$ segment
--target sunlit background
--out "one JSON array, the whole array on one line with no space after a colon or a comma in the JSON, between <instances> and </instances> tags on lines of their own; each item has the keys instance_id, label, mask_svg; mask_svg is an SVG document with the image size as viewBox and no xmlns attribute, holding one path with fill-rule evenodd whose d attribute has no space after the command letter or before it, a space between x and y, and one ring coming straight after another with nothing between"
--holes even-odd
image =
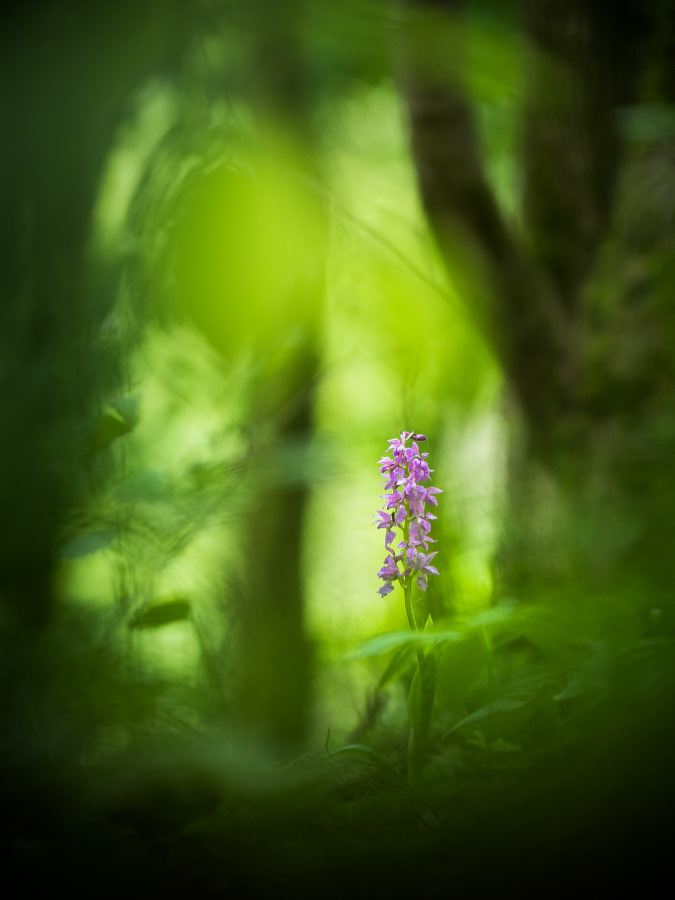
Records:
<instances>
[{"instance_id":1,"label":"sunlit background","mask_svg":"<svg viewBox=\"0 0 675 900\"><path fill-rule=\"evenodd\" d=\"M454 285L448 280L421 211L399 94L390 74L372 78L349 76L314 110L311 172L288 122L253 122L251 110L238 96L217 99L189 130L182 121L186 98L161 80L144 87L110 157L97 203L94 245L102 255L123 254L132 241L142 275L110 312L101 330L117 337L138 311L139 293L151 294L159 319L146 320L128 360L124 389L109 399L108 417L121 425L97 451L111 454L115 471L82 516L100 524L74 536L60 551L59 591L64 601L109 610L121 607L136 630L131 639L136 664L154 676L204 689L204 655L227 649L246 565L265 566L268 548L246 532L261 466L267 488L299 486L308 494L302 525L301 581L304 629L317 659L311 717L311 738L323 740L329 728L338 741L352 731L380 665L349 659L367 637L408 627L400 597L379 597L376 574L385 552L372 515L383 506L377 461L402 428L427 431L435 484L443 488L438 534L442 578L434 588L448 613L479 610L492 602L490 563L496 544L503 476L500 374ZM482 24L474 29L479 55L484 44L498 56L477 56L475 80L497 181L508 163L505 128L497 118L513 97L513 86L490 72L511 49L508 37ZM214 33L191 49L196 85L232 67L227 35ZM310 388L313 431L287 438L276 437L294 395ZM296 351L312 355L312 372L296 372ZM257 447L275 440L272 466ZM142 618L165 606L169 622ZM253 560L242 560L246 539ZM273 539L282 547L287 536L281 531Z\"/></svg>"}]
</instances>

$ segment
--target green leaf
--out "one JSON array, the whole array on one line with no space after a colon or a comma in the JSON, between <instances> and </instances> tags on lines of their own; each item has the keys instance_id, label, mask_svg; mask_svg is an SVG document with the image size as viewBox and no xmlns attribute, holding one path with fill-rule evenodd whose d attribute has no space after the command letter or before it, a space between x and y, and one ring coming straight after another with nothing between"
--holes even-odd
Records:
<instances>
[{"instance_id":1,"label":"green leaf","mask_svg":"<svg viewBox=\"0 0 675 900\"><path fill-rule=\"evenodd\" d=\"M190 612L190 603L183 599L174 599L145 609L136 615L130 623L129 627L133 629L139 629L154 628L163 626L187 619Z\"/></svg>"},{"instance_id":2,"label":"green leaf","mask_svg":"<svg viewBox=\"0 0 675 900\"><path fill-rule=\"evenodd\" d=\"M105 529L99 531L81 535L73 539L63 546L57 555L61 558L68 559L83 557L94 553L108 546L118 535L117 529Z\"/></svg>"},{"instance_id":3,"label":"green leaf","mask_svg":"<svg viewBox=\"0 0 675 900\"><path fill-rule=\"evenodd\" d=\"M446 737L475 723L490 719L490 728L493 733L501 735L507 734L513 731L530 718L537 712L540 706L537 698L531 696L524 699L514 700L503 699L495 701L479 709L459 722L447 732Z\"/></svg>"},{"instance_id":4,"label":"green leaf","mask_svg":"<svg viewBox=\"0 0 675 900\"><path fill-rule=\"evenodd\" d=\"M407 667L414 650L412 644L405 644L397 649L378 682L377 691L381 691L385 686Z\"/></svg>"},{"instance_id":5,"label":"green leaf","mask_svg":"<svg viewBox=\"0 0 675 900\"><path fill-rule=\"evenodd\" d=\"M412 601L413 614L419 630L423 630L429 618L428 598L425 592L417 590L413 592Z\"/></svg>"},{"instance_id":6,"label":"green leaf","mask_svg":"<svg viewBox=\"0 0 675 900\"><path fill-rule=\"evenodd\" d=\"M570 678L566 686L556 696L556 700L566 700L588 692L607 688L610 682L611 664L611 658L605 649L595 643L592 649L596 652Z\"/></svg>"},{"instance_id":7,"label":"green leaf","mask_svg":"<svg viewBox=\"0 0 675 900\"><path fill-rule=\"evenodd\" d=\"M90 455L97 453L119 438L129 433L136 426L139 416L139 396L135 394L130 394L115 399L106 409L97 423L89 450Z\"/></svg>"},{"instance_id":8,"label":"green leaf","mask_svg":"<svg viewBox=\"0 0 675 900\"><path fill-rule=\"evenodd\" d=\"M395 632L378 636L365 642L350 655L350 659L356 659L379 656L403 646L418 648L429 646L440 646L462 642L477 631L494 629L499 631L503 626L514 627L521 630L541 616L540 612L529 607L518 606L515 602L506 601L493 608L487 609L456 621L457 628L435 631L415 632L409 631Z\"/></svg>"},{"instance_id":9,"label":"green leaf","mask_svg":"<svg viewBox=\"0 0 675 900\"><path fill-rule=\"evenodd\" d=\"M466 635L459 631L417 632L406 631L404 632L395 632L379 636L368 641L351 654L350 658L355 659L378 656L406 645L412 648L439 645L446 643L456 643L466 639Z\"/></svg>"},{"instance_id":10,"label":"green leaf","mask_svg":"<svg viewBox=\"0 0 675 900\"><path fill-rule=\"evenodd\" d=\"M372 748L365 745L357 744L351 744L340 748L334 752L330 753L331 759L351 759L367 765L375 765L382 770L401 778L401 775L383 758L376 753Z\"/></svg>"},{"instance_id":11,"label":"green leaf","mask_svg":"<svg viewBox=\"0 0 675 900\"><path fill-rule=\"evenodd\" d=\"M355 759L367 763L371 763L377 758L374 750L366 745L356 744L350 744L342 747L330 754L332 758L345 757Z\"/></svg>"},{"instance_id":12,"label":"green leaf","mask_svg":"<svg viewBox=\"0 0 675 900\"><path fill-rule=\"evenodd\" d=\"M97 423L91 445L89 451L91 455L99 452L108 446L114 441L130 432L133 427L122 415L118 410L111 408L104 413Z\"/></svg>"},{"instance_id":13,"label":"green leaf","mask_svg":"<svg viewBox=\"0 0 675 900\"><path fill-rule=\"evenodd\" d=\"M432 650L425 657L416 671L411 685L408 705L411 730L408 751L408 772L410 785L414 787L420 782L423 764L427 754L428 737L431 723L438 667L438 653Z\"/></svg>"},{"instance_id":14,"label":"green leaf","mask_svg":"<svg viewBox=\"0 0 675 900\"><path fill-rule=\"evenodd\" d=\"M461 620L463 627L473 630L485 628L498 630L503 626L515 627L520 628L534 620L542 617L542 611L533 607L523 606L512 600L503 600L495 606L487 609L481 610L474 614L466 617Z\"/></svg>"}]
</instances>

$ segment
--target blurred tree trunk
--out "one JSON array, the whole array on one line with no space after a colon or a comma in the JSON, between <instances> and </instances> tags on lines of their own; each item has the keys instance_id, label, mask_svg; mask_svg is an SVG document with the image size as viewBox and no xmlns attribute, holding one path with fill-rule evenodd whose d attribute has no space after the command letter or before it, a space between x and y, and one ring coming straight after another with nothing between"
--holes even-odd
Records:
<instances>
[{"instance_id":1,"label":"blurred tree trunk","mask_svg":"<svg viewBox=\"0 0 675 900\"><path fill-rule=\"evenodd\" d=\"M5 6L0 31L0 103L3 125L0 159L0 266L4 291L0 308L0 496L3 500L0 539L0 628L2 632L2 752L12 766L36 764L46 784L45 758L56 764L43 729L40 710L45 686L55 679L40 639L55 615L54 578L57 548L73 509L87 492L86 458L103 392L115 383L116 367L101 342L101 326L116 297L116 282L91 260L92 220L105 163L136 87L167 51L173 0L141 7L125 2L45 2ZM2 788L21 794L22 768L11 768ZM25 794L17 801L26 809Z\"/></svg>"},{"instance_id":2,"label":"blurred tree trunk","mask_svg":"<svg viewBox=\"0 0 675 900\"><path fill-rule=\"evenodd\" d=\"M305 515L311 487L303 464L312 435L314 391L318 368L317 323L325 289L325 248L320 240L309 247L302 272L293 273L291 291L303 293L303 299L289 298L291 308L309 310L309 319L294 323L301 332L292 355L276 376L274 390L262 389L259 408L253 410L254 417L267 417L275 424L274 447L270 447L277 473L293 470L295 475L282 474L280 483L272 484L257 496L250 522L248 549L251 556L249 599L243 615L240 713L248 728L273 745L298 747L306 735L313 679L312 651L305 627L305 585L302 568ZM309 78L300 37L303 4L297 0L282 4L267 0L246 6L252 29L252 101L262 140L290 140L299 195L317 178L311 167L312 136L310 122ZM293 221L275 221L278 229L293 228Z\"/></svg>"},{"instance_id":3,"label":"blurred tree trunk","mask_svg":"<svg viewBox=\"0 0 675 900\"><path fill-rule=\"evenodd\" d=\"M325 251L320 204L311 189L317 177L311 166L312 144L309 95L310 83L300 36L303 5L299 0L284 4L264 0L234 5L243 47L248 49L246 90L243 98L253 112L252 159L245 162L261 169L254 177L225 176L231 187L221 194L229 244L246 249L229 255L223 280L231 287L196 311L206 334L228 355L235 339L244 342L253 334L254 366L262 371L252 379L249 414L254 473L253 500L242 535L245 570L238 609L239 638L236 649L234 715L246 734L271 748L296 749L306 733L312 686L312 652L305 628L305 592L302 557L305 511L310 489L306 456L313 429L313 397L318 365L318 328L325 284ZM302 222L316 214L316 233L304 234ZM224 302L242 309L218 312L223 293L230 295ZM233 198L240 190L238 212L251 222L238 223ZM269 268L268 282L257 280L257 271ZM214 246L213 257L223 252ZM259 203L257 215L250 212Z\"/></svg>"},{"instance_id":4,"label":"blurred tree trunk","mask_svg":"<svg viewBox=\"0 0 675 900\"><path fill-rule=\"evenodd\" d=\"M522 101L520 164L522 187L520 224L507 222L487 178L461 64L464 5L456 0L405 0L401 32L403 84L420 187L429 218L453 277L461 279L480 327L487 334L503 370L512 416L509 504L500 556L503 590L522 592L529 585L555 585L568 576L602 578L638 558L648 559L656 591L666 586L663 530L673 518L667 500L675 488L672 468L675 323L670 295L675 287L675 131L673 123L675 4L626 0L590 4L580 0L535 0L518 4L527 61L526 93ZM429 65L428 59L445 60L442 66Z\"/></svg>"},{"instance_id":5,"label":"blurred tree trunk","mask_svg":"<svg viewBox=\"0 0 675 900\"><path fill-rule=\"evenodd\" d=\"M0 150L2 173L1 250L4 288L0 334L3 366L2 419L7 437L0 450L4 525L0 553L3 598L13 618L31 630L48 620L51 607L50 582L56 536L63 508L82 484L74 459L83 457L83 428L91 400L97 397L102 376L97 363L96 332L106 314L106 298L92 298L87 281L87 251L99 181L130 87L125 65L120 65L118 43L124 40L125 17L103 4L98 19L69 4L43 3L5 13L2 37L2 96L4 136ZM145 47L129 48L131 69L138 66Z\"/></svg>"}]
</instances>

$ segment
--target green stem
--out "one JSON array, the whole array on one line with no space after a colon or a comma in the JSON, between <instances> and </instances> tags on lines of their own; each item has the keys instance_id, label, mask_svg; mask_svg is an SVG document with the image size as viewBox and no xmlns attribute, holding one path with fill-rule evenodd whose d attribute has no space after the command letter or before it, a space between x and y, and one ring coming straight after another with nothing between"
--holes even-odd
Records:
<instances>
[{"instance_id":1,"label":"green stem","mask_svg":"<svg viewBox=\"0 0 675 900\"><path fill-rule=\"evenodd\" d=\"M406 611L410 628L414 633L420 630L415 619L414 612L412 605L412 584L409 577L403 580L402 584L404 592L405 604ZM420 646L417 650L417 657L419 666L422 666L424 659L424 652Z\"/></svg>"},{"instance_id":2,"label":"green stem","mask_svg":"<svg viewBox=\"0 0 675 900\"><path fill-rule=\"evenodd\" d=\"M493 664L492 641L489 633L486 628L482 628L480 632L482 642L486 651L487 659L488 691L488 705L491 710L495 697L494 668ZM493 718L490 714L486 720L486 740L491 754L494 738L494 733Z\"/></svg>"},{"instance_id":3,"label":"green stem","mask_svg":"<svg viewBox=\"0 0 675 900\"><path fill-rule=\"evenodd\" d=\"M401 579L404 595L406 612L410 628L414 632L420 631L415 618L412 602L412 587L413 573ZM410 508L408 500L404 500L403 504L406 511L406 516L402 527L404 544L408 547L410 536ZM417 650L418 665L421 667L424 660L424 652L420 646ZM404 551L403 563L404 571L406 565L405 550Z\"/></svg>"}]
</instances>

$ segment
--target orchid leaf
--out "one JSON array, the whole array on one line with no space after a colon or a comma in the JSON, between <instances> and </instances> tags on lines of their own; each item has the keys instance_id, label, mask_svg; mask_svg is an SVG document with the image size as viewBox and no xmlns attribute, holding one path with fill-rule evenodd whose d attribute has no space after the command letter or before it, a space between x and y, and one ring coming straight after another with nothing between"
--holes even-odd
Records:
<instances>
[{"instance_id":1,"label":"orchid leaf","mask_svg":"<svg viewBox=\"0 0 675 900\"><path fill-rule=\"evenodd\" d=\"M428 735L430 730L435 693L438 664L438 654L432 651L426 655L417 669L411 686L408 705L411 728L408 751L408 766L409 782L414 788L419 782L423 765L427 754Z\"/></svg>"}]
</instances>

